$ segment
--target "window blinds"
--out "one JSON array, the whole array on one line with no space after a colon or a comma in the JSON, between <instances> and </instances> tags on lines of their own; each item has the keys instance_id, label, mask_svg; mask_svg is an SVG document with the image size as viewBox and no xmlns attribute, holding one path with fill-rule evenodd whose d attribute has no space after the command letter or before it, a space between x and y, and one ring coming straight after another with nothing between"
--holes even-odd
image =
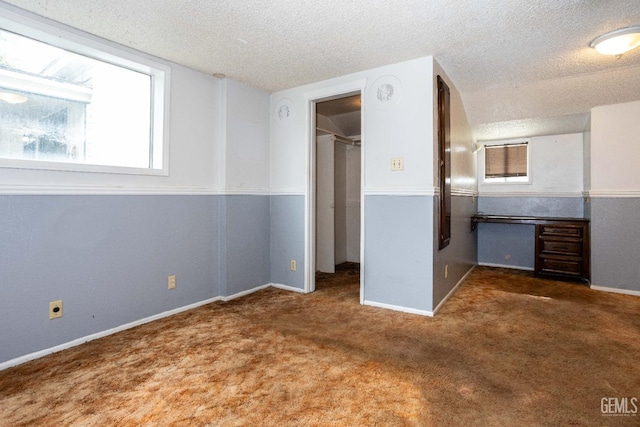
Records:
<instances>
[{"instance_id":1,"label":"window blinds","mask_svg":"<svg viewBox=\"0 0 640 427\"><path fill-rule=\"evenodd\" d=\"M527 142L523 143L499 145L489 145L485 146L485 178L499 178L527 176Z\"/></svg>"}]
</instances>

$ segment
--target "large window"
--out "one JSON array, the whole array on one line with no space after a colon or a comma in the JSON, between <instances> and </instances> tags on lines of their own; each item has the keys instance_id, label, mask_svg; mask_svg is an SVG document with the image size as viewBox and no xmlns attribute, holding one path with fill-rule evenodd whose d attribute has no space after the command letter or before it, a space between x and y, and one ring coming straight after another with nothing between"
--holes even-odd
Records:
<instances>
[{"instance_id":1,"label":"large window","mask_svg":"<svg viewBox=\"0 0 640 427\"><path fill-rule=\"evenodd\" d=\"M160 172L166 170L163 142L165 85L168 71L96 48L76 40L52 39L47 34L0 18L0 48L0 166L109 172L139 173ZM54 40L58 46L51 45Z\"/></svg>"},{"instance_id":2,"label":"large window","mask_svg":"<svg viewBox=\"0 0 640 427\"><path fill-rule=\"evenodd\" d=\"M528 142L519 142L517 143L511 143L485 146L485 174L484 181L489 183L493 182L500 183L512 182L525 183L529 181L529 173Z\"/></svg>"}]
</instances>

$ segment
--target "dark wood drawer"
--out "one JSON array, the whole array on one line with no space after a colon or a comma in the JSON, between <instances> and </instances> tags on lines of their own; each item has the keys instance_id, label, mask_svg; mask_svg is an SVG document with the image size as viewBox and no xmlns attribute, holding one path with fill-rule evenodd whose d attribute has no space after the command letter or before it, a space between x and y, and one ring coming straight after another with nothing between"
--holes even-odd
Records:
<instances>
[{"instance_id":1,"label":"dark wood drawer","mask_svg":"<svg viewBox=\"0 0 640 427\"><path fill-rule=\"evenodd\" d=\"M575 280L576 279L589 280L589 232L588 225L583 222L558 222L554 222L538 224L537 229L536 252L536 275Z\"/></svg>"},{"instance_id":2,"label":"dark wood drawer","mask_svg":"<svg viewBox=\"0 0 640 427\"><path fill-rule=\"evenodd\" d=\"M535 225L535 275L557 279L589 281L590 277L590 219L580 218L546 217L490 215L477 215L473 216L471 222L471 231L475 230L478 223L494 223Z\"/></svg>"},{"instance_id":3,"label":"dark wood drawer","mask_svg":"<svg viewBox=\"0 0 640 427\"><path fill-rule=\"evenodd\" d=\"M580 225L540 225L540 237L549 236L559 236L581 238L583 237L583 227Z\"/></svg>"},{"instance_id":4,"label":"dark wood drawer","mask_svg":"<svg viewBox=\"0 0 640 427\"><path fill-rule=\"evenodd\" d=\"M578 277L582 276L583 270L583 265L581 260L577 260L557 259L541 257L539 260L540 263L539 268L539 272L543 274L560 275L568 275Z\"/></svg>"},{"instance_id":5,"label":"dark wood drawer","mask_svg":"<svg viewBox=\"0 0 640 427\"><path fill-rule=\"evenodd\" d=\"M575 241L547 240L542 239L541 242L541 254L564 254L580 256L582 255L582 243Z\"/></svg>"}]
</instances>

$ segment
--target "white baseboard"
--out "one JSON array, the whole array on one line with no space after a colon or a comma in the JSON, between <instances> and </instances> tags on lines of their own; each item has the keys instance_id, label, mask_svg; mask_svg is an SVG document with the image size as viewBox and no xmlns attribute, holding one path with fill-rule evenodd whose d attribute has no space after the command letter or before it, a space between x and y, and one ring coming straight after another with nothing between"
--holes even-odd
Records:
<instances>
[{"instance_id":1,"label":"white baseboard","mask_svg":"<svg viewBox=\"0 0 640 427\"><path fill-rule=\"evenodd\" d=\"M478 265L481 266L492 267L503 268L520 270L529 271L534 271L534 269L535 268L510 265L497 264L491 263L487 263L479 262Z\"/></svg>"},{"instance_id":2,"label":"white baseboard","mask_svg":"<svg viewBox=\"0 0 640 427\"><path fill-rule=\"evenodd\" d=\"M433 312L424 310L416 309L400 306L399 306L367 300L364 300L363 305L366 305L374 307L387 309L390 310L425 316L431 317L435 316Z\"/></svg>"},{"instance_id":3,"label":"white baseboard","mask_svg":"<svg viewBox=\"0 0 640 427\"><path fill-rule=\"evenodd\" d=\"M271 283L270 282L269 286L279 289L280 289L293 292L302 293L306 293L304 289L299 288L286 285L283 284Z\"/></svg>"},{"instance_id":4,"label":"white baseboard","mask_svg":"<svg viewBox=\"0 0 640 427\"><path fill-rule=\"evenodd\" d=\"M71 348L93 340L101 338L147 323L177 314L189 310L214 302L220 301L222 297L216 297L174 309L132 322L110 329L76 339L66 343L22 356L5 362L0 363L0 371L15 366L43 357L47 355Z\"/></svg>"},{"instance_id":5,"label":"white baseboard","mask_svg":"<svg viewBox=\"0 0 640 427\"><path fill-rule=\"evenodd\" d=\"M463 276L451 290L438 304L433 311L434 315L438 313L438 312L447 300L453 296L458 289L462 284L475 268L477 266L473 265Z\"/></svg>"},{"instance_id":6,"label":"white baseboard","mask_svg":"<svg viewBox=\"0 0 640 427\"><path fill-rule=\"evenodd\" d=\"M228 296L220 296L171 310L113 328L70 341L66 343L43 350L32 353L0 363L0 371L15 366L43 357L47 355L77 346L87 342L147 323L167 317L211 303L221 301L225 302L248 295L271 286L276 288L300 293L304 293L304 290L286 285L270 283Z\"/></svg>"},{"instance_id":7,"label":"white baseboard","mask_svg":"<svg viewBox=\"0 0 640 427\"><path fill-rule=\"evenodd\" d=\"M631 290L616 288L604 287L600 286L590 285L590 288L595 290L607 292L623 294L627 295L638 296L640 297L640 291Z\"/></svg>"},{"instance_id":8,"label":"white baseboard","mask_svg":"<svg viewBox=\"0 0 640 427\"><path fill-rule=\"evenodd\" d=\"M258 287L243 291L229 296L225 296L219 297L221 301L227 302L253 293L263 289L269 288L270 284L265 284L267 285L258 286Z\"/></svg>"}]
</instances>

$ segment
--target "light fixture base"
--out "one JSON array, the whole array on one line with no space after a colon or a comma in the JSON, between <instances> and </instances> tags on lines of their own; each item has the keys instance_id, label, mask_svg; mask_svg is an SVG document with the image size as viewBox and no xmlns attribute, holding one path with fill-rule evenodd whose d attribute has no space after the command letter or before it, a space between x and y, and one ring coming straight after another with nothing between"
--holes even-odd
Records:
<instances>
[{"instance_id":1,"label":"light fixture base","mask_svg":"<svg viewBox=\"0 0 640 427\"><path fill-rule=\"evenodd\" d=\"M639 46L640 46L640 25L635 25L611 31L597 37L590 42L589 46L595 49L601 54L614 56L618 57L627 52Z\"/></svg>"}]
</instances>

